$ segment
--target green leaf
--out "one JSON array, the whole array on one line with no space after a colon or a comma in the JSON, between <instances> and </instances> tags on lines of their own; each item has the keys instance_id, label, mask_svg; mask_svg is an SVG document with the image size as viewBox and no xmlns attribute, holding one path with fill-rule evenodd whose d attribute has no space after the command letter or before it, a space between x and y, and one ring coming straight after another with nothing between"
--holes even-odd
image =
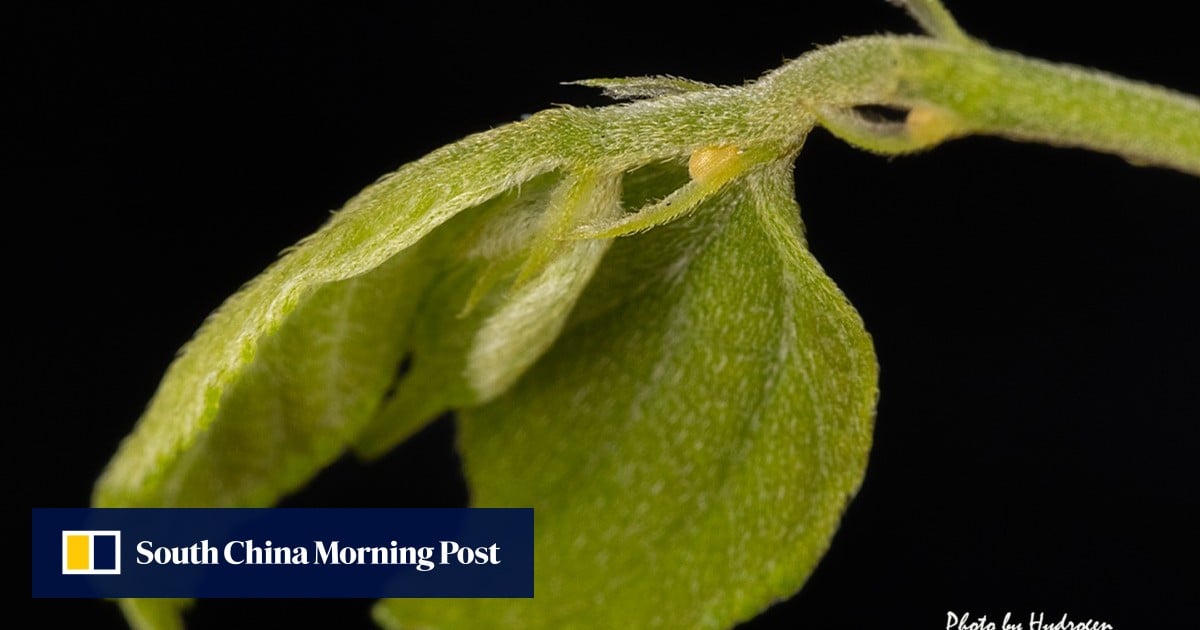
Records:
<instances>
[{"instance_id":1,"label":"green leaf","mask_svg":"<svg viewBox=\"0 0 1200 630\"><path fill-rule=\"evenodd\" d=\"M182 611L191 605L192 600L167 598L157 598L155 599L123 599L118 602L123 613L130 626L136 630L181 630L184 626L181 616Z\"/></svg>"},{"instance_id":2,"label":"green leaf","mask_svg":"<svg viewBox=\"0 0 1200 630\"><path fill-rule=\"evenodd\" d=\"M386 600L376 608L376 619L392 628L728 627L799 589L829 543L846 502L858 488L866 464L876 392L876 365L871 344L858 316L802 244L788 165L780 162L753 170L685 219L618 242L607 255L559 342L510 392L490 404L461 413L460 445L475 506L535 506L536 596L530 600Z\"/></svg>"},{"instance_id":3,"label":"green leaf","mask_svg":"<svg viewBox=\"0 0 1200 630\"><path fill-rule=\"evenodd\" d=\"M382 454L441 413L486 402L504 391L553 343L610 242L606 241L563 241L559 238L580 221L589 221L619 213L618 177L583 174L558 178L547 175L461 216L429 237L431 250L450 254L426 266L436 275L412 326L411 370L399 383L396 392L356 440L356 451L367 458Z\"/></svg>"},{"instance_id":4,"label":"green leaf","mask_svg":"<svg viewBox=\"0 0 1200 630\"><path fill-rule=\"evenodd\" d=\"M462 140L405 167L364 191L326 224L216 311L172 364L131 437L126 439L98 482L92 502L98 507L205 506L267 505L304 482L337 455L375 411L393 376L406 343L406 331L428 274L410 247L451 217L556 167L552 152L534 143L546 135L528 132L545 124L547 115ZM440 253L427 251L423 257L440 258Z\"/></svg>"},{"instance_id":5,"label":"green leaf","mask_svg":"<svg viewBox=\"0 0 1200 630\"><path fill-rule=\"evenodd\" d=\"M474 136L409 165L363 192L317 233L307 239L213 314L172 365L133 434L127 438L97 483L92 503L98 507L202 507L269 506L337 458L381 407L412 342L408 332L426 286L435 278L431 264L458 265L457 250L444 239L420 240L452 216L552 167L544 150L525 153L519 143L529 138L518 125ZM122 608L133 627L162 630L182 627L180 616L189 600L121 600ZM491 205L484 203L471 216L487 216ZM459 168L467 168L476 177L464 178Z\"/></svg>"}]
</instances>

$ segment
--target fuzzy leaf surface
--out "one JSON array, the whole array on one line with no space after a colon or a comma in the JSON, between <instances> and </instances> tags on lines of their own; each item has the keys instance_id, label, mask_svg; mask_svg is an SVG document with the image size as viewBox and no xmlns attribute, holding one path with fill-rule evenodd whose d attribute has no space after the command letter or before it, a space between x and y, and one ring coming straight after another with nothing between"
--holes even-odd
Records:
<instances>
[{"instance_id":1,"label":"fuzzy leaf surface","mask_svg":"<svg viewBox=\"0 0 1200 630\"><path fill-rule=\"evenodd\" d=\"M460 446L476 507L531 505L535 508L536 598L529 600L386 600L376 608L376 618L388 628L505 628L726 627L757 614L769 604L798 590L828 545L845 506L862 480L870 443L877 374L872 345L857 314L803 246L786 162L755 170L705 204L692 216L615 243L576 309L564 335L511 392L486 405L461 412Z\"/></svg>"}]
</instances>

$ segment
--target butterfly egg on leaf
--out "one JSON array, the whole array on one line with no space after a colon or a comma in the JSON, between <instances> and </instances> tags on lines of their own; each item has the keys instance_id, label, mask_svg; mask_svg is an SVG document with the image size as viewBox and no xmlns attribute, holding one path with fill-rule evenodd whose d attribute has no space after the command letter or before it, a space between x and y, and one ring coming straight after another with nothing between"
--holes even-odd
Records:
<instances>
[{"instance_id":1,"label":"butterfly egg on leaf","mask_svg":"<svg viewBox=\"0 0 1200 630\"><path fill-rule=\"evenodd\" d=\"M711 145L694 150L689 157L688 166L690 181L656 202L648 204L635 212L610 220L583 225L573 231L569 238L614 238L644 231L686 215L754 164L772 153L761 150L746 151L734 145Z\"/></svg>"},{"instance_id":2,"label":"butterfly egg on leaf","mask_svg":"<svg viewBox=\"0 0 1200 630\"><path fill-rule=\"evenodd\" d=\"M916 146L925 147L932 146L963 132L961 121L951 111L933 105L919 104L912 107L905 118L904 125L906 132Z\"/></svg>"},{"instance_id":3,"label":"butterfly egg on leaf","mask_svg":"<svg viewBox=\"0 0 1200 630\"><path fill-rule=\"evenodd\" d=\"M744 151L733 145L720 145L703 147L692 152L688 162L688 171L691 179L702 185L725 180L732 170L740 170L741 157Z\"/></svg>"}]
</instances>

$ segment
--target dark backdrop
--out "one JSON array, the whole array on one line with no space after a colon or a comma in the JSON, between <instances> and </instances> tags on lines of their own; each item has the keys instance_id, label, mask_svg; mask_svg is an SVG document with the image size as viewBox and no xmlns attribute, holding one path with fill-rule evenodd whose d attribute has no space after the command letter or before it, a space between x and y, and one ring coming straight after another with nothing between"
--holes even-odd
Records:
<instances>
[{"instance_id":1,"label":"dark backdrop","mask_svg":"<svg viewBox=\"0 0 1200 630\"><path fill-rule=\"evenodd\" d=\"M876 438L867 479L830 551L801 594L767 612L747 628L943 628L947 611L1101 619L1121 628L1185 627L1193 619L1195 542L1197 419L1195 397L1200 349L1193 298L1200 264L1200 180L1089 153L981 139L958 141L923 155L889 160L858 152L817 131L797 163L798 192L814 252L862 313L876 342L883 372ZM430 9L291 8L20 9L11 25L19 48L7 98L18 106L5 144L17 160L6 214L17 350L15 399L25 402L7 420L30 439L10 444L37 463L16 473L33 506L84 506L94 477L130 428L172 356L210 310L358 190L384 173L445 143L555 103L602 104L593 93L558 82L585 77L664 73L735 84L843 35L912 30L903 14L878 1L861 0L781 13L743 1L719 11L684 6L651 15L646 5L585 7L539 18L559 26L535 26L534 9L516 5L480 12L446 2ZM1200 94L1194 22L1165 0L1103 10L1093 3L961 2L952 3L966 29L1000 47L1090 65ZM287 506L452 506L466 501L452 446L453 424L443 420L372 468L342 461ZM190 616L194 628L242 626L249 615L275 614L278 625L368 627L368 601L208 601ZM119 626L116 608L100 602L34 602L34 611L48 622Z\"/></svg>"}]
</instances>

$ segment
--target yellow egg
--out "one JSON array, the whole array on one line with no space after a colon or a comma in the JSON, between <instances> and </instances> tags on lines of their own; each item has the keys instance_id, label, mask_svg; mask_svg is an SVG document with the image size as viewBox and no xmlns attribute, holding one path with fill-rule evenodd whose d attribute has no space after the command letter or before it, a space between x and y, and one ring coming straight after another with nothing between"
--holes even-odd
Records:
<instances>
[{"instance_id":1,"label":"yellow egg","mask_svg":"<svg viewBox=\"0 0 1200 630\"><path fill-rule=\"evenodd\" d=\"M689 174L693 180L702 183L712 180L717 177L728 168L736 166L740 159L741 150L731 145L704 147L696 150L691 154L688 164Z\"/></svg>"},{"instance_id":2,"label":"yellow egg","mask_svg":"<svg viewBox=\"0 0 1200 630\"><path fill-rule=\"evenodd\" d=\"M919 145L928 146L936 144L960 132L960 122L954 114L940 107L919 104L911 108L905 120L905 126L910 138Z\"/></svg>"}]
</instances>

